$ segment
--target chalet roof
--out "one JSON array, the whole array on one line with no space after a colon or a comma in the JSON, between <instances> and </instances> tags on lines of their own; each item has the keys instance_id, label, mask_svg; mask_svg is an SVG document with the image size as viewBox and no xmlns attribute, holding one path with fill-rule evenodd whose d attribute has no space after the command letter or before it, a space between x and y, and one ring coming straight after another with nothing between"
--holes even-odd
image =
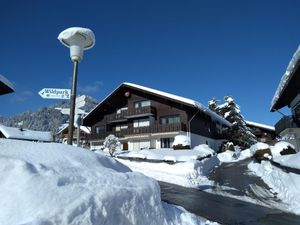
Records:
<instances>
[{"instance_id":1,"label":"chalet roof","mask_svg":"<svg viewBox=\"0 0 300 225\"><path fill-rule=\"evenodd\" d=\"M299 68L300 62L300 45L297 50L294 54L285 72L282 77L274 96L272 100L271 107L270 109L272 112L277 110L286 106L289 106L292 101L297 95L300 91L300 72Z\"/></svg>"},{"instance_id":2,"label":"chalet roof","mask_svg":"<svg viewBox=\"0 0 300 225\"><path fill-rule=\"evenodd\" d=\"M187 98L179 96L165 92L150 88L135 84L127 82L123 82L125 83L120 84L115 90L96 106L89 114L84 117L84 121L92 115L106 100L118 90L123 87L125 87L130 88L149 93L150 94L165 98L169 100L183 104L200 110L206 114L211 116L212 120L217 121L227 126L232 126L232 124L219 115L207 108L205 106L198 102L194 100Z\"/></svg>"},{"instance_id":3,"label":"chalet roof","mask_svg":"<svg viewBox=\"0 0 300 225\"><path fill-rule=\"evenodd\" d=\"M90 127L84 126L80 126L80 130L85 133L88 134L90 134L91 130ZM64 125L60 126L59 131L56 133L59 134L67 129L68 129L69 125L70 124L62 124ZM74 122L74 127L76 128L79 126L75 123Z\"/></svg>"},{"instance_id":4,"label":"chalet roof","mask_svg":"<svg viewBox=\"0 0 300 225\"><path fill-rule=\"evenodd\" d=\"M13 86L5 77L0 74L0 95L6 94L9 93L14 92L14 90Z\"/></svg>"},{"instance_id":5,"label":"chalet roof","mask_svg":"<svg viewBox=\"0 0 300 225\"><path fill-rule=\"evenodd\" d=\"M275 131L275 127L273 126L263 124L251 121L245 121L246 123L246 125L252 126L268 130L276 132Z\"/></svg>"},{"instance_id":6,"label":"chalet roof","mask_svg":"<svg viewBox=\"0 0 300 225\"><path fill-rule=\"evenodd\" d=\"M0 125L0 132L8 139L30 140L35 141L50 142L52 141L52 137L51 132L35 131L26 129L22 129L13 127L8 127L1 124Z\"/></svg>"}]
</instances>

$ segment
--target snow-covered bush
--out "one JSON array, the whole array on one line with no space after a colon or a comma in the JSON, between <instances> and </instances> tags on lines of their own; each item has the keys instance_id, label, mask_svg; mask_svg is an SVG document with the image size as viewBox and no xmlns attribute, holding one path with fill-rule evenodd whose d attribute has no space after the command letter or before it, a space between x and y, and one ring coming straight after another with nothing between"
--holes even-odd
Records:
<instances>
[{"instance_id":1,"label":"snow-covered bush","mask_svg":"<svg viewBox=\"0 0 300 225\"><path fill-rule=\"evenodd\" d=\"M173 144L173 148L174 150L183 149L190 149L191 144L190 139L191 138L185 135L178 135L176 136L175 136Z\"/></svg>"},{"instance_id":2,"label":"snow-covered bush","mask_svg":"<svg viewBox=\"0 0 300 225\"><path fill-rule=\"evenodd\" d=\"M255 159L260 160L261 160L272 157L271 147L267 144L266 143L258 142L250 147L250 151Z\"/></svg>"},{"instance_id":3,"label":"snow-covered bush","mask_svg":"<svg viewBox=\"0 0 300 225\"><path fill-rule=\"evenodd\" d=\"M108 149L111 156L113 156L115 151L118 149L120 149L121 144L118 139L115 135L111 134L112 135L107 136L104 141L103 146Z\"/></svg>"},{"instance_id":4,"label":"snow-covered bush","mask_svg":"<svg viewBox=\"0 0 300 225\"><path fill-rule=\"evenodd\" d=\"M233 143L232 142L228 142L224 144L224 150L226 151L230 150L228 151L235 151L235 148Z\"/></svg>"}]
</instances>

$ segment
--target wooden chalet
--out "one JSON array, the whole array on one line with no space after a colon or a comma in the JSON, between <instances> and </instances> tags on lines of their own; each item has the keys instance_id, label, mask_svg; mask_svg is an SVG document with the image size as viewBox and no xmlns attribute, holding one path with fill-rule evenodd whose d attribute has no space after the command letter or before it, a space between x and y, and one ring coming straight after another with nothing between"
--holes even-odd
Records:
<instances>
[{"instance_id":1,"label":"wooden chalet","mask_svg":"<svg viewBox=\"0 0 300 225\"><path fill-rule=\"evenodd\" d=\"M14 90L13 86L4 76L0 75L0 95L8 94L9 93L14 92Z\"/></svg>"},{"instance_id":2,"label":"wooden chalet","mask_svg":"<svg viewBox=\"0 0 300 225\"><path fill-rule=\"evenodd\" d=\"M90 144L92 148L97 148L102 145L104 140L109 134L113 134L117 136L121 142L124 150L137 150L147 148L167 148L171 147L175 136L179 134L189 135L191 138L191 143L192 147L199 144L206 144L217 151L221 144L226 139L222 129L232 125L227 121L218 115L194 100L178 96L139 85L128 83L122 83L108 96L93 109L83 120L83 126L91 126Z\"/></svg>"},{"instance_id":3,"label":"wooden chalet","mask_svg":"<svg viewBox=\"0 0 300 225\"><path fill-rule=\"evenodd\" d=\"M88 141L89 139L90 132L90 128L85 126L80 126L80 146L83 147L88 147L89 145ZM56 135L57 138L59 142L67 144L67 140L69 132L68 128L69 126L69 124L63 124L60 128ZM74 144L77 144L77 140L78 126L77 124L74 124L73 141Z\"/></svg>"},{"instance_id":4,"label":"wooden chalet","mask_svg":"<svg viewBox=\"0 0 300 225\"><path fill-rule=\"evenodd\" d=\"M275 125L275 129L276 135L280 136L284 140L288 141L292 144L298 149L300 148L300 45L297 50L294 54L285 72L282 77L278 87L273 98L271 106L271 112L279 111L282 107L289 107L291 110L291 115L283 116Z\"/></svg>"},{"instance_id":5,"label":"wooden chalet","mask_svg":"<svg viewBox=\"0 0 300 225\"><path fill-rule=\"evenodd\" d=\"M276 135L275 132L275 127L255 122L249 121L245 121L247 126L248 127L250 128L252 132L256 137L259 142L268 143L266 144L273 145L275 142Z\"/></svg>"}]
</instances>

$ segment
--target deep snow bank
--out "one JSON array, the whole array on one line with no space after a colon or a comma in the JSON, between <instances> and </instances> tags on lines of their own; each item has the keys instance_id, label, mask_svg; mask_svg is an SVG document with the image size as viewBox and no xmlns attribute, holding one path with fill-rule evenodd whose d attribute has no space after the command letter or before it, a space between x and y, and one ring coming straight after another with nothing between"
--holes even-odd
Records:
<instances>
[{"instance_id":1,"label":"deep snow bank","mask_svg":"<svg viewBox=\"0 0 300 225\"><path fill-rule=\"evenodd\" d=\"M300 175L292 173L287 173L278 168L274 166L268 161L262 161L259 163L251 162L247 167L257 175L261 177L268 186L272 188L273 192L277 192L277 197L283 201L286 205L283 207L281 207L282 210L297 213L295 214L300 214Z\"/></svg>"},{"instance_id":2,"label":"deep snow bank","mask_svg":"<svg viewBox=\"0 0 300 225\"><path fill-rule=\"evenodd\" d=\"M96 154L79 148L54 143L48 144L0 139L0 224L33 224L37 225L74 224L94 225L99 224L195 224L205 224L204 220L189 213L183 209L161 203L160 192L157 182L138 173L131 172L127 167L112 159L100 154Z\"/></svg>"}]
</instances>

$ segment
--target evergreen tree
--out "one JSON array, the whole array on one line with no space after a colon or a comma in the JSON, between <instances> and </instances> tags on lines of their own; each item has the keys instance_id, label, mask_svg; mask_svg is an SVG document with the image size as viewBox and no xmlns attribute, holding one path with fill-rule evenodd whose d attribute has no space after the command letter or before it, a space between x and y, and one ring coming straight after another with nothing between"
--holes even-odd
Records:
<instances>
[{"instance_id":1,"label":"evergreen tree","mask_svg":"<svg viewBox=\"0 0 300 225\"><path fill-rule=\"evenodd\" d=\"M235 102L233 97L231 96L225 96L224 98L225 102L223 104L219 105L217 100L216 99L212 99L208 104L210 109L223 117L232 124L232 128L226 129L227 138L231 141L236 145L238 145L242 148L247 148L257 142L255 135L254 135L249 127L247 127L245 120L242 114L241 113L240 108Z\"/></svg>"}]
</instances>

